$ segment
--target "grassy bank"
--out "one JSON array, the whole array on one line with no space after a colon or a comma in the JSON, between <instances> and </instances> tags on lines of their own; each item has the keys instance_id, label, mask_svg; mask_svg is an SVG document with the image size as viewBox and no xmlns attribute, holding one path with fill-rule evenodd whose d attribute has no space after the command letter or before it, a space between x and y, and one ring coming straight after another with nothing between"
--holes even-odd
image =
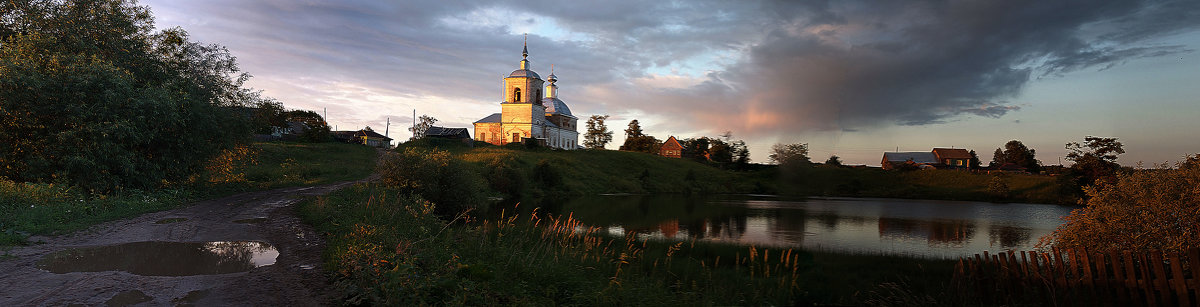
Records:
<instances>
[{"instance_id":1,"label":"grassy bank","mask_svg":"<svg viewBox=\"0 0 1200 307\"><path fill-rule=\"evenodd\" d=\"M1060 204L1072 204L1076 201L1071 196L1063 196L1055 177L1041 175L1010 173L999 175L953 170L935 170L893 171L878 169L863 169L817 166L800 172L792 176L780 176L787 179L780 184L784 193L808 195L863 197L952 200ZM999 195L989 191L989 184L998 176L1008 186L1009 194Z\"/></svg>"},{"instance_id":2,"label":"grassy bank","mask_svg":"<svg viewBox=\"0 0 1200 307\"><path fill-rule=\"evenodd\" d=\"M255 143L247 149L224 156L224 161L214 161L205 174L196 176L189 182L169 184L162 189L151 191L123 190L107 194L91 194L74 187L57 184L32 184L0 180L0 246L23 244L29 235L53 235L79 230L98 223L179 207L192 200L223 196L239 192L309 184L318 184L364 178L374 170L375 149L347 144L328 143L314 144L286 143Z\"/></svg>"},{"instance_id":3,"label":"grassy bank","mask_svg":"<svg viewBox=\"0 0 1200 307\"><path fill-rule=\"evenodd\" d=\"M325 257L342 295L342 303L396 305L753 305L863 304L875 300L927 300L945 297L952 266L950 261L747 247L700 242L640 241L627 237L610 237L594 229L576 232L577 222L566 218L510 216L494 220L479 220L464 216L444 220L435 215L430 203L397 190L365 183L299 205L299 214L326 236L328 245Z\"/></svg>"},{"instance_id":4,"label":"grassy bank","mask_svg":"<svg viewBox=\"0 0 1200 307\"><path fill-rule=\"evenodd\" d=\"M728 170L689 160L668 158L643 153L606 150L587 150L565 151L541 148L529 149L518 146L487 146L468 148L458 143L439 143L417 142L401 145L405 147L447 150L457 159L467 162L487 182L494 193L513 198L541 197L547 195L575 196L608 193L705 193L709 194L732 193L756 193L801 196L833 196L1039 203L1076 203L1072 197L1063 196L1055 177L1027 174L1011 174L995 175L949 170L888 171L879 169L829 167L820 165L785 170L772 165L760 165L744 171ZM997 175L1008 187L1009 193L1002 195L989 191L989 185Z\"/></svg>"}]
</instances>

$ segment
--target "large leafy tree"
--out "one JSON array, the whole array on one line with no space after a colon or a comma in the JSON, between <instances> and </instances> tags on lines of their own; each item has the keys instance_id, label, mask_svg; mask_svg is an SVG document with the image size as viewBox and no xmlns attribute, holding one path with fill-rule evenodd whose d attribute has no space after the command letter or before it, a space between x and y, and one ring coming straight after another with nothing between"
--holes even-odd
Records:
<instances>
[{"instance_id":1,"label":"large leafy tree","mask_svg":"<svg viewBox=\"0 0 1200 307\"><path fill-rule=\"evenodd\" d=\"M186 32L177 28L154 32L153 17L148 9L123 0L15 0L0 2L0 145L0 176L19 181L71 183L93 191L107 191L123 187L142 188L179 180L201 169L204 162L222 150L249 138L251 115L239 110L261 103L259 96L241 86L250 76L239 72L234 59L224 47L191 42Z\"/></svg>"},{"instance_id":2,"label":"large leafy tree","mask_svg":"<svg viewBox=\"0 0 1200 307\"><path fill-rule=\"evenodd\" d=\"M1008 163L1012 163L1025 168L1032 172L1038 172L1041 168L1041 162L1035 159L1035 150L1028 147L1018 140L1011 140L1002 147L995 150L991 164L993 166L999 166Z\"/></svg>"},{"instance_id":3,"label":"large leafy tree","mask_svg":"<svg viewBox=\"0 0 1200 307\"><path fill-rule=\"evenodd\" d=\"M592 115L586 123L586 132L584 136L584 146L591 149L604 149L607 143L612 142L612 131L609 131L604 121L610 116L606 115Z\"/></svg>"},{"instance_id":4,"label":"large leafy tree","mask_svg":"<svg viewBox=\"0 0 1200 307\"><path fill-rule=\"evenodd\" d=\"M786 144L779 143L772 146L771 153L768 157L771 162L781 165L805 165L810 163L808 144L804 143Z\"/></svg>"},{"instance_id":5,"label":"large leafy tree","mask_svg":"<svg viewBox=\"0 0 1200 307\"><path fill-rule=\"evenodd\" d=\"M1102 181L1111 183L1116 179L1116 175L1120 168L1116 161L1119 155L1125 153L1122 144L1115 138L1087 136L1082 144L1075 142L1066 143L1065 147L1068 152L1066 159L1074 163L1067 171L1066 176L1061 177L1066 181L1063 186L1080 196L1085 191L1080 188Z\"/></svg>"}]
</instances>

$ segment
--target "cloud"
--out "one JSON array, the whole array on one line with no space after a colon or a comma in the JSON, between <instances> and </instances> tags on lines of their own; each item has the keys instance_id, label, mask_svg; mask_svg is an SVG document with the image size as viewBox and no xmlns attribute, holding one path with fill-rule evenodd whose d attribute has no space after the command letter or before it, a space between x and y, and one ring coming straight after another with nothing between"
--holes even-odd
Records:
<instances>
[{"instance_id":1,"label":"cloud","mask_svg":"<svg viewBox=\"0 0 1200 307\"><path fill-rule=\"evenodd\" d=\"M487 102L499 101L501 77L518 66L522 33L528 32L533 69L545 75L554 63L564 99L581 118L590 113L669 115L674 121L655 125L673 131L733 131L749 137L818 130L856 131L889 125L926 125L952 121L965 116L1001 117L1021 109L1013 102L1033 77L1061 75L1082 69L1111 67L1132 59L1194 52L1184 46L1147 43L1153 39L1196 29L1200 2L1192 0L1168 1L692 1L683 2L635 0L569 3L557 1L306 1L258 0L173 1L147 0L162 24L183 26L199 40L228 45L247 71L257 75L268 95L279 97L286 105L311 109L327 107L361 119L354 124L377 120L380 113L410 115L412 108L461 127L498 109Z\"/></svg>"}]
</instances>

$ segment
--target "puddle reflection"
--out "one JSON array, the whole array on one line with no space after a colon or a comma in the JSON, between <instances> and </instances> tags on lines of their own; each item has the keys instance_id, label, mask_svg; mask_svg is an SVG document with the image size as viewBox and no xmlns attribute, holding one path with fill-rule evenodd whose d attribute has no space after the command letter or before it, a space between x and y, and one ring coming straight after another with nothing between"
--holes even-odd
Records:
<instances>
[{"instance_id":1,"label":"puddle reflection","mask_svg":"<svg viewBox=\"0 0 1200 307\"><path fill-rule=\"evenodd\" d=\"M188 242L169 242L149 241L106 246L79 248L60 251L48 255L38 262L38 267L54 273L116 271L123 271L138 275L149 276L181 276L223 274L248 271L254 268L274 264L279 253L276 249L267 243L254 241Z\"/></svg>"}]
</instances>

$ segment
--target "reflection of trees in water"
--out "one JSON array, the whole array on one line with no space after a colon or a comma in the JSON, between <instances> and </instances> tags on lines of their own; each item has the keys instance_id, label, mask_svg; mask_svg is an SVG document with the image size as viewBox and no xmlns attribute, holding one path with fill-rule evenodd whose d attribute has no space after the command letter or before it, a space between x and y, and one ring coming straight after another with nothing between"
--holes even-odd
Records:
<instances>
[{"instance_id":1,"label":"reflection of trees in water","mask_svg":"<svg viewBox=\"0 0 1200 307\"><path fill-rule=\"evenodd\" d=\"M274 248L263 242L205 242L199 243L177 242L155 242L136 242L116 245L74 249L51 254L39 262L38 266L56 273L77 272L124 271L134 274L148 276L179 276L232 273L247 271L256 266L252 261L254 254L274 253Z\"/></svg>"},{"instance_id":2,"label":"reflection of trees in water","mask_svg":"<svg viewBox=\"0 0 1200 307\"><path fill-rule=\"evenodd\" d=\"M1001 226L993 225L989 230L989 244L994 246L998 243L1003 249L1012 249L1020 245L1027 243L1031 240L1031 234L1032 230L1028 228L1008 226Z\"/></svg>"},{"instance_id":3,"label":"reflection of trees in water","mask_svg":"<svg viewBox=\"0 0 1200 307\"><path fill-rule=\"evenodd\" d=\"M275 251L275 249L269 245L261 242L249 241L228 241L224 242L210 242L204 243L204 249L208 252L216 256L218 266L229 265L235 265L240 266L249 264L251 268L255 267L253 260L253 256Z\"/></svg>"},{"instance_id":4,"label":"reflection of trees in water","mask_svg":"<svg viewBox=\"0 0 1200 307\"><path fill-rule=\"evenodd\" d=\"M975 230L975 223L965 220L917 220L881 217L878 222L879 234L881 238L890 238L906 240L912 240L925 239L929 245L934 246L942 245L951 246L962 246L973 237Z\"/></svg>"},{"instance_id":5,"label":"reflection of trees in water","mask_svg":"<svg viewBox=\"0 0 1200 307\"><path fill-rule=\"evenodd\" d=\"M809 217L806 210L792 210L774 209L767 211L767 215L770 217L767 221L767 233L771 237L772 241L794 245L802 244L806 230L806 224Z\"/></svg>"}]
</instances>

